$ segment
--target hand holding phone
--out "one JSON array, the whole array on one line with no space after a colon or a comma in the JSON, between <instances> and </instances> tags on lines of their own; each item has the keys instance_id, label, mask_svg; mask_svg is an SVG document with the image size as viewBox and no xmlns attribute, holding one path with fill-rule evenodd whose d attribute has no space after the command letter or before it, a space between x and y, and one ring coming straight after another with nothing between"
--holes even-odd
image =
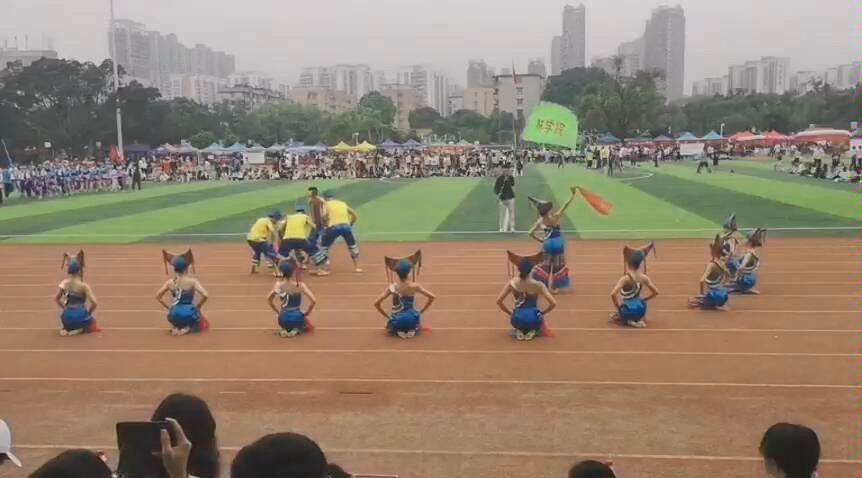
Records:
<instances>
[{"instance_id":1,"label":"hand holding phone","mask_svg":"<svg viewBox=\"0 0 862 478\"><path fill-rule=\"evenodd\" d=\"M166 418L167 427L160 430L160 445L162 462L170 478L186 478L189 457L192 445L185 434L184 431L177 421L171 418Z\"/></svg>"},{"instance_id":2,"label":"hand holding phone","mask_svg":"<svg viewBox=\"0 0 862 478\"><path fill-rule=\"evenodd\" d=\"M182 428L175 420L169 418L164 421L142 422L121 422L116 425L118 447L120 452L120 458L117 471L120 478L186 478L186 471L191 445Z\"/></svg>"}]
</instances>

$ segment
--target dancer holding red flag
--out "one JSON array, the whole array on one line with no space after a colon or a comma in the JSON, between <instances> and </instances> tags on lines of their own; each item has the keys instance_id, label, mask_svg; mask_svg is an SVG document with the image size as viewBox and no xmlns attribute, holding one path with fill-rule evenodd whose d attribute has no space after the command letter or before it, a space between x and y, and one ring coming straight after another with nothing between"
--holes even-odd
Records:
<instances>
[{"instance_id":1,"label":"dancer holding red flag","mask_svg":"<svg viewBox=\"0 0 862 478\"><path fill-rule=\"evenodd\" d=\"M608 215L612 209L612 205L597 195L580 187L571 187L571 197L557 211L553 211L553 202L540 200L528 195L528 200L536 207L539 217L529 232L531 238L542 243L543 260L533 271L532 277L545 284L552 293L571 288L570 272L565 258L565 241L561 229L561 221L564 213L575 199L576 195L580 193L587 203L599 214Z\"/></svg>"}]
</instances>

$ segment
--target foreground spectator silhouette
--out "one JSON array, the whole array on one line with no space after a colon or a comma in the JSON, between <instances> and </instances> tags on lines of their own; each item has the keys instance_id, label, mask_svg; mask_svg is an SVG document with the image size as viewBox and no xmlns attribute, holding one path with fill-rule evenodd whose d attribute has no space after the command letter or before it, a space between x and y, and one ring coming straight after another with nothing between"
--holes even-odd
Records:
<instances>
[{"instance_id":1,"label":"foreground spectator silhouette","mask_svg":"<svg viewBox=\"0 0 862 478\"><path fill-rule=\"evenodd\" d=\"M29 475L29 478L112 478L112 471L99 454L85 449L76 449L64 451L46 462L35 471Z\"/></svg>"},{"instance_id":2,"label":"foreground spectator silhouette","mask_svg":"<svg viewBox=\"0 0 862 478\"><path fill-rule=\"evenodd\" d=\"M220 472L220 453L218 447L216 433L216 421L207 403L202 399L193 395L177 393L167 396L158 406L151 417L151 421L161 421L171 418L177 421L192 445L188 461L188 475L199 478L219 478Z\"/></svg>"},{"instance_id":3,"label":"foreground spectator silhouette","mask_svg":"<svg viewBox=\"0 0 862 478\"><path fill-rule=\"evenodd\" d=\"M587 459L576 464L569 470L569 478L617 478L612 468L609 464Z\"/></svg>"},{"instance_id":4,"label":"foreground spectator silhouette","mask_svg":"<svg viewBox=\"0 0 862 478\"><path fill-rule=\"evenodd\" d=\"M768 476L776 478L815 478L821 451L819 440L816 432L806 426L787 423L776 423L765 432L760 444L760 453L764 460L764 465Z\"/></svg>"},{"instance_id":5,"label":"foreground spectator silhouette","mask_svg":"<svg viewBox=\"0 0 862 478\"><path fill-rule=\"evenodd\" d=\"M304 435L293 433L277 433L264 436L253 443L242 448L233 460L231 467L231 478L320 478L349 476L340 466L328 463L324 453L317 443Z\"/></svg>"}]
</instances>

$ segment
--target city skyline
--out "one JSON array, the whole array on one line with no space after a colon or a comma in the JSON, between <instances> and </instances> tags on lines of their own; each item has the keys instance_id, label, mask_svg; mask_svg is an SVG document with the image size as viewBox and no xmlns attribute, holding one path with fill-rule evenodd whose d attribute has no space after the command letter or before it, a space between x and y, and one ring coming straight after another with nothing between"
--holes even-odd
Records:
<instances>
[{"instance_id":1,"label":"city skyline","mask_svg":"<svg viewBox=\"0 0 862 478\"><path fill-rule=\"evenodd\" d=\"M393 19L394 1L385 0L372 1L357 5L328 1L319 2L302 15L333 17L324 30L298 21L288 28L279 26L280 15L260 15L265 11L279 12L277 3L266 0L247 0L242 11L233 11L226 2L197 0L134 2L130 0L116 0L118 18L130 18L164 34L174 33L187 45L202 43L237 56L237 70L259 70L292 84L304 67L340 63L367 63L389 72L404 64L430 63L460 84L466 84L466 66L471 58L482 58L490 65L501 67L515 62L516 70L526 71L528 59L539 56L547 57L553 35L560 30L560 14L566 2L540 1L530 7L528 20L520 3L479 0L466 5L448 0L418 2L409 22L401 15ZM727 0L716 10L711 2L692 0L669 3L682 5L686 14L685 91L697 80L725 75L727 67L763 55L792 56L794 67L803 70L821 70L856 59L853 16L834 0L826 0L815 5L801 4L791 9L774 0L752 4L738 0ZM62 2L51 0L36 2L11 0L10 14L0 18L0 28L6 37L25 31L31 37L31 47L45 32L55 39L60 57L97 61L108 57L108 46L105 40L108 24L107 0L81 0L71 23L61 11ZM644 22L662 2L648 3L612 0L601 3L586 3L586 57L613 55L619 46L643 31ZM367 32L349 25L357 20L374 17L377 26ZM734 25L733 29L714 27L722 23ZM217 27L229 19L230 27ZM443 30L444 37L432 33Z\"/></svg>"}]
</instances>

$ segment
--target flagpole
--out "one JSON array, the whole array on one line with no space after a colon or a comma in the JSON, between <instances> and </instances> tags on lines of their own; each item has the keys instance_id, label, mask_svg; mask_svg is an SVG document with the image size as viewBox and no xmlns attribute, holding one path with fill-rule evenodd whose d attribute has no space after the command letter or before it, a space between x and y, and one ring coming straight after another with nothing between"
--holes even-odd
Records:
<instances>
[{"instance_id":1,"label":"flagpole","mask_svg":"<svg viewBox=\"0 0 862 478\"><path fill-rule=\"evenodd\" d=\"M517 78L515 69L514 62L512 62L512 69L513 91L513 116L512 123L513 145L513 152L516 152L518 148L517 129L517 116L518 112L517 101Z\"/></svg>"},{"instance_id":2,"label":"flagpole","mask_svg":"<svg viewBox=\"0 0 862 478\"><path fill-rule=\"evenodd\" d=\"M119 72L117 56L117 36L115 20L114 5L114 0L110 0L110 24L112 39L111 51L113 67L114 90L116 98L116 117L117 139L117 147L121 158L124 158L124 148L123 139L122 120L121 101L119 95Z\"/></svg>"}]
</instances>

